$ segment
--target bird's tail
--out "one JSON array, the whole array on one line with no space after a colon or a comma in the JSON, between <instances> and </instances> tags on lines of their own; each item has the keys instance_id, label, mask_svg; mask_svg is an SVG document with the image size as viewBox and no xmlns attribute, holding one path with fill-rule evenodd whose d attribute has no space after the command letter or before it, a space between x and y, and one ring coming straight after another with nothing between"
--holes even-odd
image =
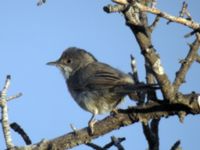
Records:
<instances>
[{"instance_id":1,"label":"bird's tail","mask_svg":"<svg viewBox=\"0 0 200 150\"><path fill-rule=\"evenodd\" d=\"M140 83L136 84L128 84L115 87L111 89L112 91L120 94L128 94L136 92L141 92L141 91L145 92L152 91L160 89L159 85L157 84L149 84Z\"/></svg>"}]
</instances>

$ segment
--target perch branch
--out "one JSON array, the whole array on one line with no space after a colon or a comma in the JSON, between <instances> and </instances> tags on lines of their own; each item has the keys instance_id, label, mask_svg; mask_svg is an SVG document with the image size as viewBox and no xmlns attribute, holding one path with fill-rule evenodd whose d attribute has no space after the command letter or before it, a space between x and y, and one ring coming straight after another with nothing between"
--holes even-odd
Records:
<instances>
[{"instance_id":1,"label":"perch branch","mask_svg":"<svg viewBox=\"0 0 200 150\"><path fill-rule=\"evenodd\" d=\"M47 149L49 148L54 149L68 149L77 146L77 145L89 143L91 140L108 133L114 130L121 128L121 127L136 123L139 121L143 120L158 119L162 117L167 117L177 115L180 111L184 111L186 115L191 114L200 114L200 108L199 104L197 100L199 96L200 95L196 95L195 99L193 96L193 101L190 100L189 96L186 97L189 98L184 101L188 101L189 105L181 104L173 104L165 103L165 101L158 103L153 102L145 105L137 106L124 110L119 110L119 113L115 115L111 115L102 120L98 122L94 125L94 131L93 135L89 134L88 129L88 127L77 131L75 135L74 132L73 132L63 135L54 139L43 142L36 144L24 147L16 147L15 150L25 150L25 148L28 148L32 150ZM184 100L180 100L181 102Z\"/></svg>"}]
</instances>

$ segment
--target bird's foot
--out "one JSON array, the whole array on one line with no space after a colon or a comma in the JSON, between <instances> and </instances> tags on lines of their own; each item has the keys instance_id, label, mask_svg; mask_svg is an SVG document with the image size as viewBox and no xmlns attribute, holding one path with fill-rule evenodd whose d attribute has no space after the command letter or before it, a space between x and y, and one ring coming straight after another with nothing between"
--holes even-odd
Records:
<instances>
[{"instance_id":1,"label":"bird's foot","mask_svg":"<svg viewBox=\"0 0 200 150\"><path fill-rule=\"evenodd\" d=\"M94 131L94 124L98 121L96 120L92 120L88 122L89 132L89 134L93 135Z\"/></svg>"},{"instance_id":2,"label":"bird's foot","mask_svg":"<svg viewBox=\"0 0 200 150\"><path fill-rule=\"evenodd\" d=\"M119 114L118 109L115 108L109 113L114 116L118 114L118 112Z\"/></svg>"}]
</instances>

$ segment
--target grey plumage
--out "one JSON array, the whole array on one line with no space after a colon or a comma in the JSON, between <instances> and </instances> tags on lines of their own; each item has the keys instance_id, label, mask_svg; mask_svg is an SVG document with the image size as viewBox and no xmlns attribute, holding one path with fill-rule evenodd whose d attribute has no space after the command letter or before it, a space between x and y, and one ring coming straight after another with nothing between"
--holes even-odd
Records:
<instances>
[{"instance_id":1,"label":"grey plumage","mask_svg":"<svg viewBox=\"0 0 200 150\"><path fill-rule=\"evenodd\" d=\"M50 65L56 65L61 71L66 81L69 91L76 102L80 107L87 111L91 112L93 115L91 119L90 118L89 126L92 121L95 115L98 114L109 112L116 108L117 106L123 99L127 94L134 91L127 90L122 87L129 86L133 86L132 90L142 89L146 88L146 85L134 85L134 81L130 75L126 74L119 70L110 66L110 65L100 62L90 53L82 49L72 47L65 50L61 56L57 61L47 63ZM119 88L117 93L115 88Z\"/></svg>"}]
</instances>

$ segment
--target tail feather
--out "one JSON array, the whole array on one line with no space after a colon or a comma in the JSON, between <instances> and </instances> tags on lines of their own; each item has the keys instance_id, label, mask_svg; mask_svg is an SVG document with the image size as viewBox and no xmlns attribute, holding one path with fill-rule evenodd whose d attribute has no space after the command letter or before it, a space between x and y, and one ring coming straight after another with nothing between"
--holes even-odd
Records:
<instances>
[{"instance_id":1,"label":"tail feather","mask_svg":"<svg viewBox=\"0 0 200 150\"><path fill-rule=\"evenodd\" d=\"M152 91L160 89L160 88L158 84L148 84L141 83L137 84L128 84L115 87L111 89L111 91L121 94L127 94L135 92L146 91Z\"/></svg>"}]
</instances>

